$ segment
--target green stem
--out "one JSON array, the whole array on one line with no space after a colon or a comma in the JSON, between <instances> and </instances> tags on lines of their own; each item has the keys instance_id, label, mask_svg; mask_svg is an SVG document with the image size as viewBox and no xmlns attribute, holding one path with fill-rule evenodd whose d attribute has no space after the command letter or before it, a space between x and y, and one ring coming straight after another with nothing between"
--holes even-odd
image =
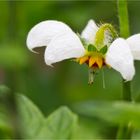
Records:
<instances>
[{"instance_id":1,"label":"green stem","mask_svg":"<svg viewBox=\"0 0 140 140\"><path fill-rule=\"evenodd\" d=\"M126 38L130 35L129 26L128 10L127 9L127 0L117 0L118 8L119 21L120 27L120 36L124 38ZM132 132L132 128L130 124L126 125L128 126L124 125L120 125L118 130L117 137L118 140L123 139L131 139ZM126 101L130 101L132 100L131 97L131 82L126 82L123 80L122 86L123 84L123 89L122 100Z\"/></svg>"},{"instance_id":2,"label":"green stem","mask_svg":"<svg viewBox=\"0 0 140 140\"><path fill-rule=\"evenodd\" d=\"M129 124L127 126L122 124L120 125L117 133L117 138L118 140L123 139L121 140L126 139L131 139L132 132L132 128L131 123L127 123ZM122 81L123 87L123 94L122 99L125 101L132 101L131 94L131 82L129 81L130 82L125 82L124 80Z\"/></svg>"},{"instance_id":3,"label":"green stem","mask_svg":"<svg viewBox=\"0 0 140 140\"><path fill-rule=\"evenodd\" d=\"M117 2L118 6L118 13L119 17L120 31L120 36L126 38L130 35L129 26L128 9L127 11L127 0L117 0L118 4Z\"/></svg>"}]
</instances>

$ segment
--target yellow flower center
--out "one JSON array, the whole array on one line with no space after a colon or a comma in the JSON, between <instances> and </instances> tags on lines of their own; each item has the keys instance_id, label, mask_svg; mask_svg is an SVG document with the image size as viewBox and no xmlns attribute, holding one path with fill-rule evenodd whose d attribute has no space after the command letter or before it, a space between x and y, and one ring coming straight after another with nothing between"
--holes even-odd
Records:
<instances>
[{"instance_id":1,"label":"yellow flower center","mask_svg":"<svg viewBox=\"0 0 140 140\"><path fill-rule=\"evenodd\" d=\"M93 52L95 53L91 52L86 52L85 56L79 58L78 57L76 61L81 65L85 63L91 68L91 67L95 67L100 69L100 67L101 69L103 65L106 65L105 62L103 55L99 53Z\"/></svg>"}]
</instances>

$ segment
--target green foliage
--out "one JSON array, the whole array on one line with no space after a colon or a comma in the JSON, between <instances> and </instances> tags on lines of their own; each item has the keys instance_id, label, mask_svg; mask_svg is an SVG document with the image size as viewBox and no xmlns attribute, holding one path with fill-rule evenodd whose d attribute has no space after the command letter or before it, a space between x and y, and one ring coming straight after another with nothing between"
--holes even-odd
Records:
<instances>
[{"instance_id":1,"label":"green foliage","mask_svg":"<svg viewBox=\"0 0 140 140\"><path fill-rule=\"evenodd\" d=\"M17 101L19 108L20 115L22 122L21 120L24 129L25 131L26 136L29 138L37 137L37 136L39 132L39 131L44 124L44 117L43 115L37 107L28 99L24 96L20 95L17 97Z\"/></svg>"},{"instance_id":2,"label":"green foliage","mask_svg":"<svg viewBox=\"0 0 140 140\"><path fill-rule=\"evenodd\" d=\"M121 124L128 125L126 124L131 123L132 126L136 128L140 128L140 120L139 122L140 114L140 104L136 103L120 102L107 102L103 101L105 102L91 102L81 103L76 105L76 108L78 112L83 114L87 116L97 117L104 120L111 122L110 123L117 124Z\"/></svg>"},{"instance_id":3,"label":"green foliage","mask_svg":"<svg viewBox=\"0 0 140 140\"><path fill-rule=\"evenodd\" d=\"M46 137L50 139L48 140L61 139L70 139L72 137L73 133L75 130L77 123L77 116L73 113L66 107L60 107L60 108L50 115L45 121L45 127L44 127L42 132L41 130L40 136L43 137L45 133L45 135Z\"/></svg>"},{"instance_id":4,"label":"green foliage","mask_svg":"<svg viewBox=\"0 0 140 140\"><path fill-rule=\"evenodd\" d=\"M24 128L26 136L26 138L46 138L50 140L52 139L53 140L57 138L62 139L70 139L75 128L77 123L77 116L73 113L66 107L61 107L46 118L43 115L37 107L28 99L24 96L20 95L17 99L18 99L19 109L21 116L22 124Z\"/></svg>"},{"instance_id":5,"label":"green foliage","mask_svg":"<svg viewBox=\"0 0 140 140\"><path fill-rule=\"evenodd\" d=\"M18 95L17 98L17 102L19 113L20 122L22 127L20 128L22 132L22 137L26 139L26 138L35 139L40 139L44 138L49 140L60 139L69 139L74 140L78 138L78 139L89 138L93 139L98 138L102 138L102 137L98 131L101 124L98 122L94 123L88 119L87 120L83 120L78 123L78 117L66 107L64 106L61 107L55 111L47 117L45 117L35 104L26 97L22 95ZM12 136L12 128L10 124L10 114L8 115L2 110L0 110L0 130L1 138L11 138Z\"/></svg>"},{"instance_id":6,"label":"green foliage","mask_svg":"<svg viewBox=\"0 0 140 140\"><path fill-rule=\"evenodd\" d=\"M78 139L89 138L93 139L94 138L101 138L101 137L98 131L100 125L99 123L95 124L94 122L94 128L93 126L94 131L91 129L93 124L92 125L93 122L89 120L83 121L83 120L78 123L78 116L71 112L67 107L63 106L58 109L51 114L47 117L45 117L35 104L31 102L28 98L22 95L18 95L16 99L17 99L17 102L19 113L20 122L22 127L20 128L22 132L22 137L26 139L26 138L35 139L40 139L44 138L49 140L60 139L69 139L74 140L78 138ZM10 122L11 118L10 117L10 113L9 115L4 112L4 108L0 110L0 134L1 138L12 138L13 134L12 133L12 129L13 129Z\"/></svg>"}]
</instances>

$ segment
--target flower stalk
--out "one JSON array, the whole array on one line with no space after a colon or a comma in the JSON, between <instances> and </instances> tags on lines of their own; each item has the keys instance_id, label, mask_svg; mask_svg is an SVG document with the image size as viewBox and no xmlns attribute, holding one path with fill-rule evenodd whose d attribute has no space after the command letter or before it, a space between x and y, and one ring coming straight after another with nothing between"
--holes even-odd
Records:
<instances>
[{"instance_id":1,"label":"flower stalk","mask_svg":"<svg viewBox=\"0 0 140 140\"><path fill-rule=\"evenodd\" d=\"M127 0L117 0L118 10L119 21L120 29L120 36L126 38L130 35L129 26L128 10L127 7ZM121 139L131 139L132 132L132 128L130 124L126 125L128 126L120 125L118 130L117 137L118 140ZM122 100L126 101L130 101L132 100L131 95L131 83L129 80L128 82L124 81L124 78L122 81L123 89Z\"/></svg>"}]
</instances>

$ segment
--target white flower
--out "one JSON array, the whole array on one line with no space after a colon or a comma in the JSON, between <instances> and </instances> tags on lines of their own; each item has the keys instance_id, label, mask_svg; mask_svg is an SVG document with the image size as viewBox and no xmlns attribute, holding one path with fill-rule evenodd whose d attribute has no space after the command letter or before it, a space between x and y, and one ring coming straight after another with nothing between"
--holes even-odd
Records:
<instances>
[{"instance_id":1,"label":"white flower","mask_svg":"<svg viewBox=\"0 0 140 140\"><path fill-rule=\"evenodd\" d=\"M127 81L132 80L133 77L135 73L134 63L134 59L139 60L140 60L140 34L137 34L130 37L128 39L118 38L110 44L110 42L112 39L109 34L108 29L107 31L106 29L107 33L105 31L104 45L107 45L107 51L104 55L99 51L104 47L99 47L100 49L95 52L88 50L82 43L79 37L74 33L70 27L69 27L64 23L57 21L52 20L48 20L39 23L31 29L28 35L27 40L27 45L30 50L32 50L37 47L39 47L46 46L45 55L45 61L47 65L51 65L54 63L67 59L73 58L77 58L77 61L81 64L86 63L91 67L96 67L100 68L104 65L106 64L110 66L116 70L121 73L122 77ZM99 28L95 23L93 20L90 20L87 25L83 31L81 35L81 37L85 39L86 43L89 44L95 45L96 37Z\"/></svg>"}]
</instances>

